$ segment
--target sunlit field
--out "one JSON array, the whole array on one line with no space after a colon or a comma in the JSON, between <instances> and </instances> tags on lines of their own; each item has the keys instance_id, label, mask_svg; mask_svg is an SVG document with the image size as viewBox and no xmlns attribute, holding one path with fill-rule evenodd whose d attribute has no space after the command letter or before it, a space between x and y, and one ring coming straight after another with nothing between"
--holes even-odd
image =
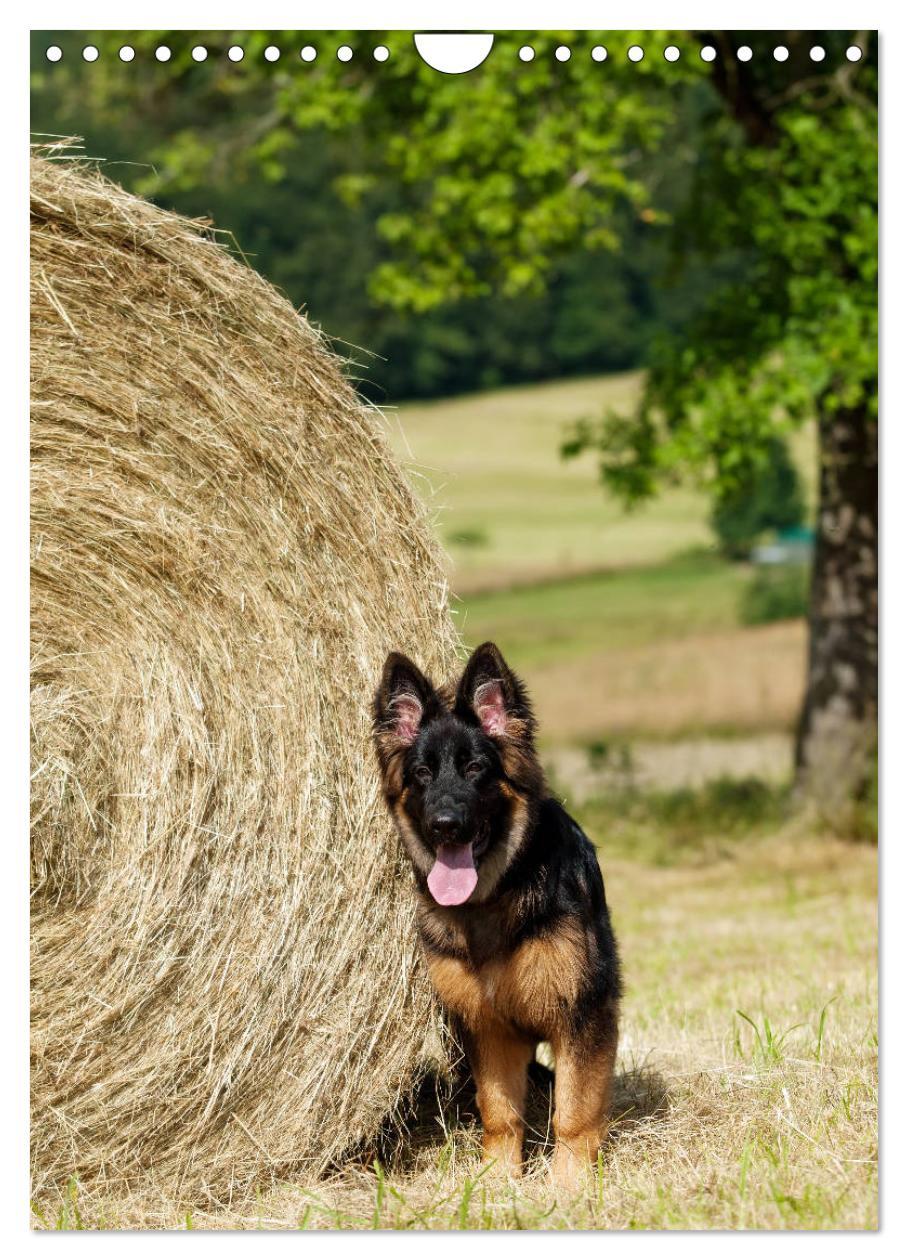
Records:
<instances>
[{"instance_id":1,"label":"sunlit field","mask_svg":"<svg viewBox=\"0 0 908 1260\"><path fill-rule=\"evenodd\" d=\"M610 836L602 831L600 851L625 966L626 989L612 1132L586 1192L571 1200L556 1196L548 1180L548 1114L545 1092L536 1101L527 1174L521 1183L503 1184L480 1165L478 1128L472 1110L426 1106L402 1152L382 1165L369 1153L319 1182L261 1187L257 1196L238 1202L177 1203L154 1194L111 1200L73 1184L62 1198L36 1204L35 1224L51 1228L132 1227L288 1229L674 1228L867 1229L877 1225L876 855L873 849L781 825L773 803L751 812L742 831L729 838L717 801L705 796L694 832L664 801ZM610 816L592 804L582 816L593 831ZM687 838L680 848L672 842L675 826Z\"/></svg>"},{"instance_id":2,"label":"sunlit field","mask_svg":"<svg viewBox=\"0 0 908 1260\"><path fill-rule=\"evenodd\" d=\"M677 490L628 515L602 494L592 458L561 461L558 449L572 420L599 417L607 408L627 409L638 395L642 378L636 373L518 387L428 404L410 404L388 415L396 452L409 464L434 514L440 539L452 560L457 594L596 569L660 562L683 548L710 544L706 500L690 490Z\"/></svg>"}]
</instances>

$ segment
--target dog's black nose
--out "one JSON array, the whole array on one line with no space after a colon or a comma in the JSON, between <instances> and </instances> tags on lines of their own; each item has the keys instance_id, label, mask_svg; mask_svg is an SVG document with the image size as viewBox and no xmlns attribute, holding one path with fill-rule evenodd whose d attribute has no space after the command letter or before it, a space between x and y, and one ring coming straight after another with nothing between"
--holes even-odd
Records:
<instances>
[{"instance_id":1,"label":"dog's black nose","mask_svg":"<svg viewBox=\"0 0 908 1260\"><path fill-rule=\"evenodd\" d=\"M437 842L447 843L456 839L459 833L461 825L460 819L454 812L445 812L435 816L430 824L432 836Z\"/></svg>"}]
</instances>

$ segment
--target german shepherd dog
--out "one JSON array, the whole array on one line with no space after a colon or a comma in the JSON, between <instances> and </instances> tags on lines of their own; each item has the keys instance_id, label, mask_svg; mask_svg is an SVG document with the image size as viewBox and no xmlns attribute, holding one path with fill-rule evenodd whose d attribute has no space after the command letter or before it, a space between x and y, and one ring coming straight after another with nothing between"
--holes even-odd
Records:
<instances>
[{"instance_id":1,"label":"german shepherd dog","mask_svg":"<svg viewBox=\"0 0 908 1260\"><path fill-rule=\"evenodd\" d=\"M431 981L462 1040L475 1081L486 1155L513 1176L521 1170L528 1068L540 1040L550 1042L555 1056L554 1177L559 1184L574 1187L598 1152L608 1115L618 1032L620 968L599 866L591 841L547 790L534 744L535 722L524 685L510 670L494 643L485 643L472 654L457 686L436 688L406 656L390 653L374 701L374 736L387 804L413 867L417 900L417 923Z\"/></svg>"}]
</instances>

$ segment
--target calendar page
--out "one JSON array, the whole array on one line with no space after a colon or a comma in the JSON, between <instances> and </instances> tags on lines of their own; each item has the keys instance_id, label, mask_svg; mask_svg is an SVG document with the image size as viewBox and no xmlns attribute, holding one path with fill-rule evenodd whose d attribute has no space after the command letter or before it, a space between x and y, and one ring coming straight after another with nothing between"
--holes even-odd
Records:
<instances>
[{"instance_id":1,"label":"calendar page","mask_svg":"<svg viewBox=\"0 0 908 1260\"><path fill-rule=\"evenodd\" d=\"M31 955L32 1225L35 1229L874 1230L877 1226L877 35L869 30L65 30L31 32Z\"/></svg>"}]
</instances>

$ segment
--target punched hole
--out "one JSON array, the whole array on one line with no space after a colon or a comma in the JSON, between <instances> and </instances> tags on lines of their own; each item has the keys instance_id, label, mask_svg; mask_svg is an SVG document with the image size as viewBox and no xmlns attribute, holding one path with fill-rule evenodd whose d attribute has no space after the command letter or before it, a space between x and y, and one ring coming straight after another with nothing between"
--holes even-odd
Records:
<instances>
[{"instance_id":1,"label":"punched hole","mask_svg":"<svg viewBox=\"0 0 908 1260\"><path fill-rule=\"evenodd\" d=\"M423 62L441 73L462 74L477 68L488 56L494 44L494 35L485 33L415 33L412 40Z\"/></svg>"}]
</instances>

